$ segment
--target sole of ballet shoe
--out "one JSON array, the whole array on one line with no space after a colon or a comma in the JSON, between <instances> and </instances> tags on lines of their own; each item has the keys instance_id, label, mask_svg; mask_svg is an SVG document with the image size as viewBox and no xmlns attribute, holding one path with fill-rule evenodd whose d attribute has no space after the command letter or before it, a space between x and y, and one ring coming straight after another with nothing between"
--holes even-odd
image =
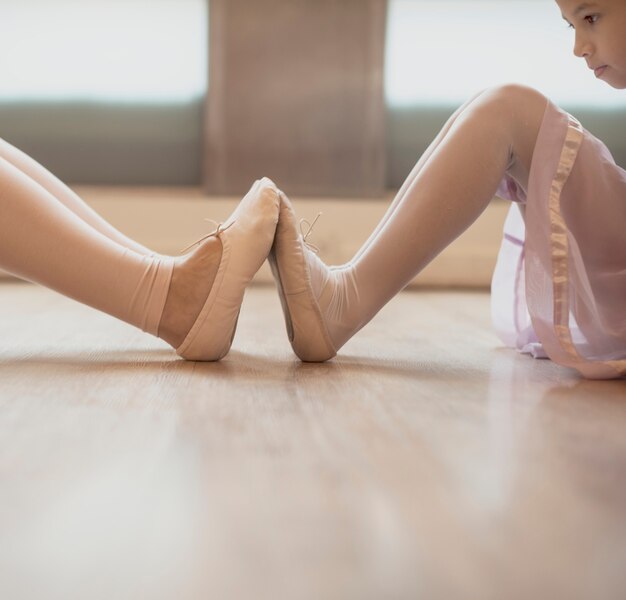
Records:
<instances>
[{"instance_id":1,"label":"sole of ballet shoe","mask_svg":"<svg viewBox=\"0 0 626 600\"><path fill-rule=\"evenodd\" d=\"M331 341L319 306L312 288L308 265L305 257L306 247L295 225L295 216L291 207L283 194L279 192L281 199L280 215L274 242L268 258L276 284L285 320L288 337L294 352L302 362L324 362L333 358L337 353Z\"/></svg>"},{"instance_id":2,"label":"sole of ballet shoe","mask_svg":"<svg viewBox=\"0 0 626 600\"><path fill-rule=\"evenodd\" d=\"M222 245L221 260L211 289L203 307L183 342L175 351L186 360L200 361L218 361L227 354L233 342L245 288L266 259L271 249L278 219L279 201L278 190L270 180L264 179L256 183L242 200L223 228L216 234Z\"/></svg>"}]
</instances>

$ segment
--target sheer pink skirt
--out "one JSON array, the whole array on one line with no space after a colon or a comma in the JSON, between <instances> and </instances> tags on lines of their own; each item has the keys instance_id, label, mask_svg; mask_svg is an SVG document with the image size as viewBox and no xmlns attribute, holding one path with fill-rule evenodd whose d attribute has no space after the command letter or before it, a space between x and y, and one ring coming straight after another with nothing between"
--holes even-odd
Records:
<instances>
[{"instance_id":1,"label":"sheer pink skirt","mask_svg":"<svg viewBox=\"0 0 626 600\"><path fill-rule=\"evenodd\" d=\"M511 206L504 230L504 236L492 282L492 316L497 331L504 344L537 357L547 357L560 364L574 368L588 378L617 378L626 376L626 171L617 165L605 145L584 129L576 119L549 101L537 140L526 194L508 174L499 186L498 195L517 203Z\"/></svg>"}]
</instances>

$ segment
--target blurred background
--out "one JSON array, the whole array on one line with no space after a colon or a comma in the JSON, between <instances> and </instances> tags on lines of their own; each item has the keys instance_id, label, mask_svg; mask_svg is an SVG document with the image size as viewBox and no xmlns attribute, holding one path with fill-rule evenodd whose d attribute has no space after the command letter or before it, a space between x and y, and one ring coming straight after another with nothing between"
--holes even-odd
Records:
<instances>
[{"instance_id":1,"label":"blurred background","mask_svg":"<svg viewBox=\"0 0 626 600\"><path fill-rule=\"evenodd\" d=\"M30 154L72 187L103 216L128 235L160 253L175 254L207 231L203 218L224 219L256 178L269 175L292 199L300 216L312 220L320 210L325 215L316 228L316 243L328 263L347 261L367 238L408 173L454 110L472 95L489 86L516 82L536 87L582 121L583 125L606 143L619 164L626 165L626 97L597 79L573 53L574 36L553 0L178 0L0 0L0 136ZM414 284L454 287L488 287L494 267L508 203L495 200L479 220L415 279ZM268 270L261 270L259 280L272 280Z\"/></svg>"},{"instance_id":2,"label":"blurred background","mask_svg":"<svg viewBox=\"0 0 626 600\"><path fill-rule=\"evenodd\" d=\"M368 143L382 145L372 167L381 173L368 187L328 180L328 185L307 186L306 175L294 178L294 190L305 194L376 195L381 189L397 189L421 153L456 107L479 89L512 81L535 86L583 121L584 126L603 139L617 160L626 163L626 142L619 132L624 131L626 104L624 94L595 79L583 62L572 55L573 33L561 18L556 2L547 0L0 0L0 135L34 156L68 183L125 185L205 185L209 190L211 133L223 144L247 144L246 162L267 154L268 136L257 133L240 140L229 124L235 110L237 123L243 114L269 120L274 129L282 123L300 123L300 131L280 147L271 147L277 161L309 160L320 140L306 130L306 123L330 126L338 138L337 124L356 110L345 100L368 96L372 99L358 128L370 129L370 138L358 139L348 126L340 155L367 153L361 146ZM235 193L241 182L223 183L213 191ZM231 129L216 133L210 119L222 120ZM248 87L242 80L258 70L264 75ZM285 115L285 105L306 108L307 113ZM271 165L258 158L256 177ZM355 71L369 81L355 83ZM343 76L327 76L341 66ZM337 152L337 144L327 139L331 152ZM303 65L302 69L289 69L290 62ZM255 105L259 100L267 104L262 111ZM277 95L259 89L263 84ZM335 113L335 122L323 116Z\"/></svg>"}]
</instances>

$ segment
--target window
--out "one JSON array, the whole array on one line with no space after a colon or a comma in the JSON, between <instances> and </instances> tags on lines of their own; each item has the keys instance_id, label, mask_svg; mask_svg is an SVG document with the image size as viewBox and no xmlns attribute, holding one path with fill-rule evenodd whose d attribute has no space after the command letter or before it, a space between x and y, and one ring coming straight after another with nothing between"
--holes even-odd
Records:
<instances>
[{"instance_id":1,"label":"window","mask_svg":"<svg viewBox=\"0 0 626 600\"><path fill-rule=\"evenodd\" d=\"M196 100L206 94L207 78L207 2L202 0L56 0L22 0L18 2L1 2L0 7L0 102L39 101L88 101L122 103L182 103Z\"/></svg>"},{"instance_id":2,"label":"window","mask_svg":"<svg viewBox=\"0 0 626 600\"><path fill-rule=\"evenodd\" d=\"M596 79L583 60L573 55L574 33L562 18L556 2L545 0L390 0L388 26L385 86L388 106L395 107L442 104L456 107L480 89L503 83L516 82L536 87L559 105L594 107L626 107L623 93Z\"/></svg>"},{"instance_id":3,"label":"window","mask_svg":"<svg viewBox=\"0 0 626 600\"><path fill-rule=\"evenodd\" d=\"M0 135L38 160L62 179L70 183L141 185L197 185L201 180L203 107L208 83L208 0L22 0L11 2L0 0Z\"/></svg>"}]
</instances>

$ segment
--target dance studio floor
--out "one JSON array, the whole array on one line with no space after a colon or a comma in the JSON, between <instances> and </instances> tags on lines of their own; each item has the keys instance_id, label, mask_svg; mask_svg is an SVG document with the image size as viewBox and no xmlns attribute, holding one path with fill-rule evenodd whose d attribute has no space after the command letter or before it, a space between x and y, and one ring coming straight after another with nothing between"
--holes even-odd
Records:
<instances>
[{"instance_id":1,"label":"dance studio floor","mask_svg":"<svg viewBox=\"0 0 626 600\"><path fill-rule=\"evenodd\" d=\"M4 283L0 285L0 597L8 599L170 599L341 600L590 598L623 599L626 586L626 381L589 382L547 361L536 361L501 348L489 325L489 295L482 293L405 292L398 297L331 362L319 365L301 364L291 354L274 288L253 287L246 297L232 352L217 365L179 361L163 342L51 292L28 284Z\"/></svg>"}]
</instances>

